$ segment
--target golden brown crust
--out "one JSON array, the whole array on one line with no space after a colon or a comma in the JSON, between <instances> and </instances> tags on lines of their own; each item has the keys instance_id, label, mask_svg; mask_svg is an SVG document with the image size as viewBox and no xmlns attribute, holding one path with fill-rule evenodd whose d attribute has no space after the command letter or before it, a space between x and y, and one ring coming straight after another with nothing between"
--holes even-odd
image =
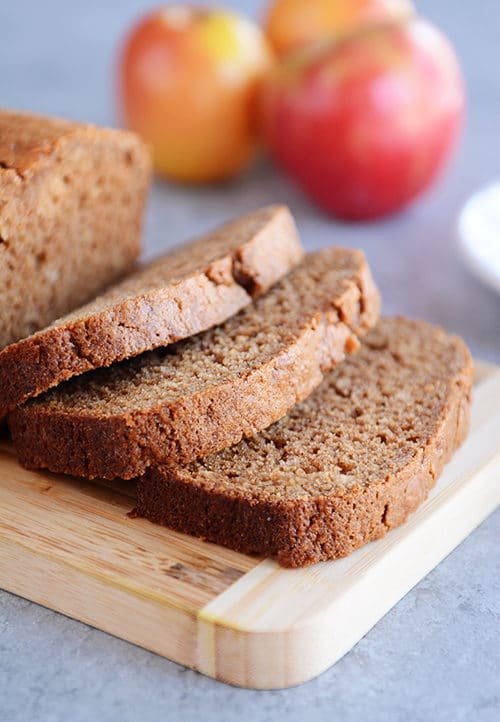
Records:
<instances>
[{"instance_id":1,"label":"golden brown crust","mask_svg":"<svg viewBox=\"0 0 500 722\"><path fill-rule=\"evenodd\" d=\"M135 134L34 115L0 110L0 289L0 349L25 337L93 297L132 269L139 255L143 208L150 177L150 160L147 148Z\"/></svg>"},{"instance_id":2,"label":"golden brown crust","mask_svg":"<svg viewBox=\"0 0 500 722\"><path fill-rule=\"evenodd\" d=\"M0 417L21 403L76 375L111 364L198 333L224 321L266 290L302 259L303 252L291 214L284 206L270 206L228 223L139 270L98 298L42 331L7 347L0 354Z\"/></svg>"},{"instance_id":3,"label":"golden brown crust","mask_svg":"<svg viewBox=\"0 0 500 722\"><path fill-rule=\"evenodd\" d=\"M364 332L378 311L379 299L362 252L342 249L326 249L310 256L264 296L222 325L181 343L170 352L167 348L76 379L14 410L8 418L13 440L22 464L89 477L128 478L141 474L149 465L163 461L183 463L236 443L244 436L251 436L283 415L317 386L325 372L358 346L355 334Z\"/></svg>"},{"instance_id":4,"label":"golden brown crust","mask_svg":"<svg viewBox=\"0 0 500 722\"><path fill-rule=\"evenodd\" d=\"M6 110L0 110L0 167L3 171L10 170L22 177L30 173L38 161L51 154L62 138L80 131L83 125L57 118Z\"/></svg>"},{"instance_id":5,"label":"golden brown crust","mask_svg":"<svg viewBox=\"0 0 500 722\"><path fill-rule=\"evenodd\" d=\"M368 334L365 348L333 371L314 394L289 415L251 441L244 441L228 450L186 467L151 468L138 482L137 515L245 553L275 556L282 565L296 567L345 556L365 543L384 536L388 530L403 523L427 496L446 463L467 435L472 382L472 366L469 353L461 341L423 323L395 319L382 321L375 331ZM398 338L406 333L415 335L412 352L411 341L398 351ZM419 372L420 358L417 349L432 356L424 372ZM366 397L366 411L358 406L359 398ZM405 388L413 376L414 388ZM364 372L369 379L362 389Z\"/></svg>"}]
</instances>

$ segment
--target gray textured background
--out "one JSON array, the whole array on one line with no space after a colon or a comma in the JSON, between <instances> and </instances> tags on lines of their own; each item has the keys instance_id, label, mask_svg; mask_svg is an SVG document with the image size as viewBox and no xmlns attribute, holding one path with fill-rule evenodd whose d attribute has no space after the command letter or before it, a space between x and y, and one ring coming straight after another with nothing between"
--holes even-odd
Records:
<instances>
[{"instance_id":1,"label":"gray textured background","mask_svg":"<svg viewBox=\"0 0 500 722\"><path fill-rule=\"evenodd\" d=\"M11 595L0 592L0 720L4 722L114 720L122 722L158 720L252 720L368 720L491 721L500 719L500 515L498 511L390 612L342 661L317 679L291 691L259 692L230 688L121 641ZM163 184L153 190L146 226L146 253L152 254L229 216L271 201L286 201L294 212L307 247L336 242L364 248L384 296L384 310L422 316L463 335L477 355L500 362L500 298L476 282L462 266L455 247L456 215L463 202L478 186L500 174L500 3L496 0L480 0L474 4L452 0L417 1L418 8L441 26L454 42L462 58L469 96L469 113L463 143L452 168L438 188L405 213L383 222L357 225L337 224L319 212L277 172L264 164L230 186L200 190L185 190ZM109 124L115 124L113 70L117 47L125 29L148 6L145 2L93 0L83 2L0 0L0 105L28 109ZM257 2L225 2L253 14Z\"/></svg>"}]
</instances>

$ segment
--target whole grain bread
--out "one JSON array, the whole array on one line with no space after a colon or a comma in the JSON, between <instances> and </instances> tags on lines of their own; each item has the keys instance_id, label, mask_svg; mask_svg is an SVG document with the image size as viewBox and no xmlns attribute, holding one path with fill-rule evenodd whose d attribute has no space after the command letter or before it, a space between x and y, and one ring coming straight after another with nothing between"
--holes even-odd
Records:
<instances>
[{"instance_id":1,"label":"whole grain bread","mask_svg":"<svg viewBox=\"0 0 500 722\"><path fill-rule=\"evenodd\" d=\"M232 221L173 251L137 271L93 301L57 321L47 328L0 351L0 417L20 403L74 376L185 338L224 321L266 290L302 259L303 252L291 214L285 206L270 206Z\"/></svg>"},{"instance_id":2,"label":"whole grain bread","mask_svg":"<svg viewBox=\"0 0 500 722\"><path fill-rule=\"evenodd\" d=\"M140 236L143 208L150 175L150 160L147 148L135 134L80 124L43 116L0 110L0 348L27 336L90 299L131 270L140 252Z\"/></svg>"},{"instance_id":3,"label":"whole grain bread","mask_svg":"<svg viewBox=\"0 0 500 722\"><path fill-rule=\"evenodd\" d=\"M148 466L162 462L183 463L231 445L276 421L319 384L324 373L357 347L357 336L375 323L379 309L379 298L362 252L343 249L326 249L311 255L265 295L220 326L172 346L76 378L14 410L8 419L13 441L22 463L31 468L43 468L87 477L130 478L144 472Z\"/></svg>"},{"instance_id":4,"label":"whole grain bread","mask_svg":"<svg viewBox=\"0 0 500 722\"><path fill-rule=\"evenodd\" d=\"M426 497L446 463L467 434L472 380L471 356L461 340L423 322L395 318L382 320L364 339L362 350L334 369L313 394L267 430L224 451L183 467L166 465L150 469L138 482L136 515L242 552L276 556L282 565L296 567L345 556L364 543L384 536L390 529L403 523Z\"/></svg>"}]
</instances>

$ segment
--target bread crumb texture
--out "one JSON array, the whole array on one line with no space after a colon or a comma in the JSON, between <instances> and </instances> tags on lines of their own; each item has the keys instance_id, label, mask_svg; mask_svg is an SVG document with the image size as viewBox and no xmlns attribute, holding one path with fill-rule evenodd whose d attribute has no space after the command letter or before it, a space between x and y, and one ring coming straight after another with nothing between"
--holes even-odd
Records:
<instances>
[{"instance_id":1,"label":"bread crumb texture","mask_svg":"<svg viewBox=\"0 0 500 722\"><path fill-rule=\"evenodd\" d=\"M402 523L425 498L445 464L467 434L472 382L472 362L463 341L423 322L394 318L382 320L364 339L362 349L329 373L317 390L272 426L228 449L183 467L166 465L151 469L138 483L138 502L136 514L243 552L276 556L284 566L301 566L346 555L364 543L382 536L391 528Z\"/></svg>"}]
</instances>

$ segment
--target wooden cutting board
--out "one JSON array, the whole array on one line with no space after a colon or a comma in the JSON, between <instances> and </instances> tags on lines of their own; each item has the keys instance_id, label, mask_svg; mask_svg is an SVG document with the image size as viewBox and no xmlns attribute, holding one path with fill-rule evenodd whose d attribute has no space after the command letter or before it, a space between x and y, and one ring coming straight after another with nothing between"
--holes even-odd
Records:
<instances>
[{"instance_id":1,"label":"wooden cutting board","mask_svg":"<svg viewBox=\"0 0 500 722\"><path fill-rule=\"evenodd\" d=\"M482 364L478 370L470 436L448 467L428 499L405 525L343 559L298 570L283 570L273 560L253 558L126 516L133 505L134 489L130 483L93 483L47 473L28 472L19 466L7 441L0 446L0 587L134 643L208 675L233 684L255 688L279 688L295 685L316 676L338 660L400 599L500 504L500 369Z\"/></svg>"}]
</instances>

